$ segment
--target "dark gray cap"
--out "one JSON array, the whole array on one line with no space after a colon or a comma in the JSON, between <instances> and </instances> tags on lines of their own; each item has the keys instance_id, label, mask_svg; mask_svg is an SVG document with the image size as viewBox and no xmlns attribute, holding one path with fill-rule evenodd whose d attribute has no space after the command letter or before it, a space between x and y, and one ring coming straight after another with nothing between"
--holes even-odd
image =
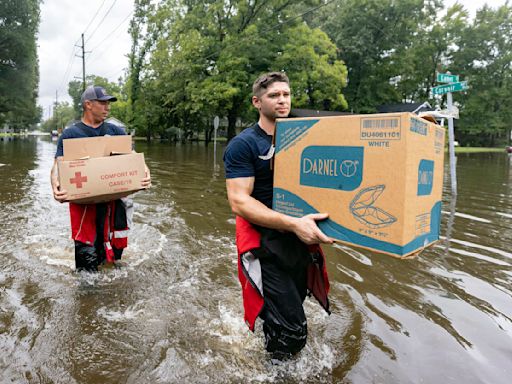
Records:
<instances>
[{"instance_id":1,"label":"dark gray cap","mask_svg":"<svg viewBox=\"0 0 512 384\"><path fill-rule=\"evenodd\" d=\"M107 94L105 89L103 87L99 86L89 86L83 93L81 97L81 100L82 106L85 101L90 100L110 101L113 102L117 101L117 98L113 96Z\"/></svg>"}]
</instances>

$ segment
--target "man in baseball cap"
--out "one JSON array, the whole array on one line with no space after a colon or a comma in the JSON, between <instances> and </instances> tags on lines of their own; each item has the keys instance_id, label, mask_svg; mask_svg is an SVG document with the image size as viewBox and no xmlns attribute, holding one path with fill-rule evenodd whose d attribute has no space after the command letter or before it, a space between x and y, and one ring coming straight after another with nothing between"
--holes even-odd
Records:
<instances>
[{"instance_id":1,"label":"man in baseball cap","mask_svg":"<svg viewBox=\"0 0 512 384\"><path fill-rule=\"evenodd\" d=\"M102 87L100 86L96 86L92 85L94 86L89 86L83 93L81 97L81 104L83 105L85 101L91 100L108 101L113 102L117 101L117 98L113 96L107 94L106 90Z\"/></svg>"},{"instance_id":2,"label":"man in baseball cap","mask_svg":"<svg viewBox=\"0 0 512 384\"><path fill-rule=\"evenodd\" d=\"M75 243L75 266L77 271L98 272L98 266L105 262L119 260L126 245L126 237L117 243L111 243L109 230L105 231L106 227L115 228L116 223L121 223L122 233L127 226L125 203L119 200L113 202L96 204L79 204L69 203L71 222L72 237ZM105 121L110 111L110 102L116 102L117 98L108 94L104 88L99 86L90 86L82 93L81 100L83 111L82 119L64 130L58 140L54 164L51 173L51 182L55 200L62 202L67 201L67 191L60 188L57 163L63 156L63 140L67 139L102 136L127 135L123 128ZM141 188L149 188L151 184L150 172L146 165L145 176L141 181ZM113 227L109 227L110 223L114 223Z\"/></svg>"}]
</instances>

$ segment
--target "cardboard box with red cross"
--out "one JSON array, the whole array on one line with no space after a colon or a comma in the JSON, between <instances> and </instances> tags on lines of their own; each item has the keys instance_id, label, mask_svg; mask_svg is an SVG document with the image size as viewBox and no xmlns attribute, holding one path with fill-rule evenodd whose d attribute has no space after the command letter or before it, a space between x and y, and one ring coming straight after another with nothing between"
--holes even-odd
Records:
<instances>
[{"instance_id":1,"label":"cardboard box with red cross","mask_svg":"<svg viewBox=\"0 0 512 384\"><path fill-rule=\"evenodd\" d=\"M58 161L59 178L61 187L68 191L68 201L81 204L96 203L110 201L127 196L141 189L141 180L145 175L145 169L144 154L132 152L131 136L104 136L63 140L64 155L62 160Z\"/></svg>"}]
</instances>

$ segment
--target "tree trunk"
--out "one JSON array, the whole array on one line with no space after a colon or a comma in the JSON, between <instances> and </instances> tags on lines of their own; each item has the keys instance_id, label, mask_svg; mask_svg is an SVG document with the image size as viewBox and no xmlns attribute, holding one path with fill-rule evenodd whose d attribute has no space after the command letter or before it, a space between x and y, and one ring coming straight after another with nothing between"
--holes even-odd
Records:
<instances>
[{"instance_id":1,"label":"tree trunk","mask_svg":"<svg viewBox=\"0 0 512 384\"><path fill-rule=\"evenodd\" d=\"M234 107L228 111L228 122L227 137L228 141L232 139L232 138L236 136L236 127L237 113L236 113L238 109Z\"/></svg>"},{"instance_id":2,"label":"tree trunk","mask_svg":"<svg viewBox=\"0 0 512 384\"><path fill-rule=\"evenodd\" d=\"M210 125L206 125L205 128L205 146L208 146L211 141L212 141L212 137L214 129L214 127Z\"/></svg>"}]
</instances>

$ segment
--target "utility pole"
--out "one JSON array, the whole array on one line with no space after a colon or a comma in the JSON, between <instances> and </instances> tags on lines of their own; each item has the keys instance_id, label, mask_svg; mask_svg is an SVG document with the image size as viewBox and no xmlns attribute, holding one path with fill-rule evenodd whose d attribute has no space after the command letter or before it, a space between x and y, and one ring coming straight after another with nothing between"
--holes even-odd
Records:
<instances>
[{"instance_id":1,"label":"utility pole","mask_svg":"<svg viewBox=\"0 0 512 384\"><path fill-rule=\"evenodd\" d=\"M56 125L56 129L58 132L59 128L59 124L58 107L58 90L56 90L56 95L54 111L55 115Z\"/></svg>"},{"instance_id":2,"label":"utility pole","mask_svg":"<svg viewBox=\"0 0 512 384\"><path fill-rule=\"evenodd\" d=\"M80 55L75 55L78 57L82 59L82 86L83 90L81 91L85 91L86 87L86 83L85 60L85 54L90 52L86 52L85 49L84 34L82 33L81 35L82 45L77 47L80 47L82 51L82 54Z\"/></svg>"}]
</instances>

